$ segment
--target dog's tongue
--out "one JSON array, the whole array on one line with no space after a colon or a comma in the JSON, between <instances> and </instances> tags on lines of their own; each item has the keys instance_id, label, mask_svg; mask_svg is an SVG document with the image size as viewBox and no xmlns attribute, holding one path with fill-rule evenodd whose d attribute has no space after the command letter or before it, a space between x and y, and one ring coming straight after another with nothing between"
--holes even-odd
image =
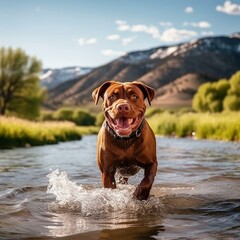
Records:
<instances>
[{"instance_id":1,"label":"dog's tongue","mask_svg":"<svg viewBox=\"0 0 240 240\"><path fill-rule=\"evenodd\" d=\"M116 118L117 125L118 127L123 128L127 128L131 125L132 119L124 118L125 117L117 119Z\"/></svg>"}]
</instances>

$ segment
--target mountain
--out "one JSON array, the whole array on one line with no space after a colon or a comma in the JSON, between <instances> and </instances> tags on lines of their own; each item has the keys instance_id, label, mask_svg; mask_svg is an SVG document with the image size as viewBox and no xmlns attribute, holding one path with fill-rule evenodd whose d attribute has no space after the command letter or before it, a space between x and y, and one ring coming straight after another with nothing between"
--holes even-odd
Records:
<instances>
[{"instance_id":1,"label":"mountain","mask_svg":"<svg viewBox=\"0 0 240 240\"><path fill-rule=\"evenodd\" d=\"M92 68L83 67L73 66L75 67L70 67L55 69L43 69L43 70L40 76L42 86L46 87L47 89L51 89L55 87L60 84L70 80L75 79L90 72L91 72Z\"/></svg>"},{"instance_id":2,"label":"mountain","mask_svg":"<svg viewBox=\"0 0 240 240\"><path fill-rule=\"evenodd\" d=\"M52 105L58 106L62 104L84 104L92 100L91 93L94 89L105 81L114 79L121 82L128 81L141 81L153 87L156 92L156 96L153 102L156 105L167 105L172 106L181 105L183 106L190 105L193 96L197 90L200 84L211 81L215 81L221 78L228 78L240 68L240 33L236 33L229 36L209 37L171 46L162 46L148 50L131 52L103 66L93 69L90 73L68 82L62 84L50 90L49 95L50 97L48 103Z\"/></svg>"}]
</instances>

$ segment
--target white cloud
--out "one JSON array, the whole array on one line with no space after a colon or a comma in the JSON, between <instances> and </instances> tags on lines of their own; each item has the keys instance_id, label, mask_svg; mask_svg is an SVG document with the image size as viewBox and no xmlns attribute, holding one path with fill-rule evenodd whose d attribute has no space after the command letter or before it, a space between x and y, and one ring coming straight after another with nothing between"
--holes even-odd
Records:
<instances>
[{"instance_id":1,"label":"white cloud","mask_svg":"<svg viewBox=\"0 0 240 240\"><path fill-rule=\"evenodd\" d=\"M117 34L111 34L113 35L108 35L106 38L109 40L116 40L120 39L120 36Z\"/></svg>"},{"instance_id":2,"label":"white cloud","mask_svg":"<svg viewBox=\"0 0 240 240\"><path fill-rule=\"evenodd\" d=\"M194 11L192 7L188 6L190 7L186 7L185 10L186 13L192 13Z\"/></svg>"},{"instance_id":3,"label":"white cloud","mask_svg":"<svg viewBox=\"0 0 240 240\"><path fill-rule=\"evenodd\" d=\"M167 27L171 27L173 24L170 22L160 22L160 24L159 22L160 26Z\"/></svg>"},{"instance_id":4,"label":"white cloud","mask_svg":"<svg viewBox=\"0 0 240 240\"><path fill-rule=\"evenodd\" d=\"M146 33L152 35L153 38L159 38L160 34L159 29L155 26L149 26L140 24L138 25L132 25L130 29L130 31L135 32L141 32Z\"/></svg>"},{"instance_id":5,"label":"white cloud","mask_svg":"<svg viewBox=\"0 0 240 240\"><path fill-rule=\"evenodd\" d=\"M121 31L126 31L130 29L130 27L127 23L126 21L120 20L116 20L116 22L115 22L118 26L118 30Z\"/></svg>"},{"instance_id":6,"label":"white cloud","mask_svg":"<svg viewBox=\"0 0 240 240\"><path fill-rule=\"evenodd\" d=\"M200 21L199 23L198 21L198 27L203 28L207 28L211 27L211 24L208 22L204 21Z\"/></svg>"},{"instance_id":7,"label":"white cloud","mask_svg":"<svg viewBox=\"0 0 240 240\"><path fill-rule=\"evenodd\" d=\"M130 26L126 24L122 24L118 26L118 30L121 31L126 31L130 30Z\"/></svg>"},{"instance_id":8,"label":"white cloud","mask_svg":"<svg viewBox=\"0 0 240 240\"><path fill-rule=\"evenodd\" d=\"M108 56L122 56L126 54L126 52L122 51L117 51L110 49L105 49L107 50L103 50L102 53L103 55Z\"/></svg>"},{"instance_id":9,"label":"white cloud","mask_svg":"<svg viewBox=\"0 0 240 240\"><path fill-rule=\"evenodd\" d=\"M126 24L126 21L122 20L117 20L114 22L118 25L122 25Z\"/></svg>"},{"instance_id":10,"label":"white cloud","mask_svg":"<svg viewBox=\"0 0 240 240\"><path fill-rule=\"evenodd\" d=\"M172 24L171 22L160 22L159 24L168 28L161 34L158 27L153 25L138 24L134 25L129 25L126 21L118 20L116 22L118 31L127 31L137 33L145 33L150 35L155 39L166 42L178 42L186 40L190 38L198 36L197 32L184 29L176 29L172 27L171 28ZM206 28L211 26L208 22L202 21L203 22L195 23L189 23L187 22L183 24L188 25L189 25L202 28ZM122 39L122 41L123 45L127 45L128 43L132 42L134 38L125 38L127 39ZM114 54L111 50L107 50L102 54L106 55L110 55Z\"/></svg>"},{"instance_id":11,"label":"white cloud","mask_svg":"<svg viewBox=\"0 0 240 240\"><path fill-rule=\"evenodd\" d=\"M171 28L164 31L161 37L161 40L165 42L178 42L183 41L190 38L198 36L196 32L183 29L179 29Z\"/></svg>"},{"instance_id":12,"label":"white cloud","mask_svg":"<svg viewBox=\"0 0 240 240\"><path fill-rule=\"evenodd\" d=\"M125 46L132 42L134 39L134 37L130 37L128 38L122 38L122 44Z\"/></svg>"},{"instance_id":13,"label":"white cloud","mask_svg":"<svg viewBox=\"0 0 240 240\"><path fill-rule=\"evenodd\" d=\"M96 44L97 40L96 38L84 39L86 38L79 38L78 40L78 44L81 46L87 45L91 45Z\"/></svg>"},{"instance_id":14,"label":"white cloud","mask_svg":"<svg viewBox=\"0 0 240 240\"><path fill-rule=\"evenodd\" d=\"M118 29L120 31L140 32L152 35L153 38L158 38L160 37L160 33L159 30L156 26L152 26L154 25L149 26L142 24L132 25L132 26L128 24L127 23L126 21L118 20L117 19L116 23L118 26L117 30Z\"/></svg>"},{"instance_id":15,"label":"white cloud","mask_svg":"<svg viewBox=\"0 0 240 240\"><path fill-rule=\"evenodd\" d=\"M234 3L233 3L230 1L225 1L225 2L223 6L219 5L216 8L217 11L225 13L231 15L240 15L240 4Z\"/></svg>"},{"instance_id":16,"label":"white cloud","mask_svg":"<svg viewBox=\"0 0 240 240\"><path fill-rule=\"evenodd\" d=\"M183 26L190 26L202 28L207 28L211 27L211 24L205 21L202 21L198 22L185 22L184 21Z\"/></svg>"}]
</instances>

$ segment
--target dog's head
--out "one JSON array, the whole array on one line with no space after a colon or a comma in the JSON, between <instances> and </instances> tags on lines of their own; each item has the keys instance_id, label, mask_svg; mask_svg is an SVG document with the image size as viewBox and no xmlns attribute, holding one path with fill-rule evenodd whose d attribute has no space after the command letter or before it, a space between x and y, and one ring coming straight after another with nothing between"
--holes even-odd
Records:
<instances>
[{"instance_id":1,"label":"dog's head","mask_svg":"<svg viewBox=\"0 0 240 240\"><path fill-rule=\"evenodd\" d=\"M100 97L103 98L103 103L102 107L104 112L105 118L109 126L114 130L117 135L125 137L130 135L133 132L137 130L141 123L143 119L146 108L144 100L147 99L150 105L154 97L154 90L148 86L140 82L128 82L124 83L112 81L107 81L93 91L92 95L95 102L97 104Z\"/></svg>"}]
</instances>

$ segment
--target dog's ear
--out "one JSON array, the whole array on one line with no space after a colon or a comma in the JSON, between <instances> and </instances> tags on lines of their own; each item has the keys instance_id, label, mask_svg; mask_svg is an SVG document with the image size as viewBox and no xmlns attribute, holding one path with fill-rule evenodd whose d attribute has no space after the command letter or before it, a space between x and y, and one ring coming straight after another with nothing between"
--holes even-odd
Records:
<instances>
[{"instance_id":1,"label":"dog's ear","mask_svg":"<svg viewBox=\"0 0 240 240\"><path fill-rule=\"evenodd\" d=\"M144 95L144 99L147 98L149 104L151 107L151 102L153 99L155 95L155 93L154 89L141 82L134 81L133 84L134 84L140 88Z\"/></svg>"},{"instance_id":2,"label":"dog's ear","mask_svg":"<svg viewBox=\"0 0 240 240\"><path fill-rule=\"evenodd\" d=\"M114 81L107 81L105 82L99 87L95 89L92 93L93 101L94 99L96 106L98 102L100 97L103 98L104 94L107 89Z\"/></svg>"}]
</instances>

